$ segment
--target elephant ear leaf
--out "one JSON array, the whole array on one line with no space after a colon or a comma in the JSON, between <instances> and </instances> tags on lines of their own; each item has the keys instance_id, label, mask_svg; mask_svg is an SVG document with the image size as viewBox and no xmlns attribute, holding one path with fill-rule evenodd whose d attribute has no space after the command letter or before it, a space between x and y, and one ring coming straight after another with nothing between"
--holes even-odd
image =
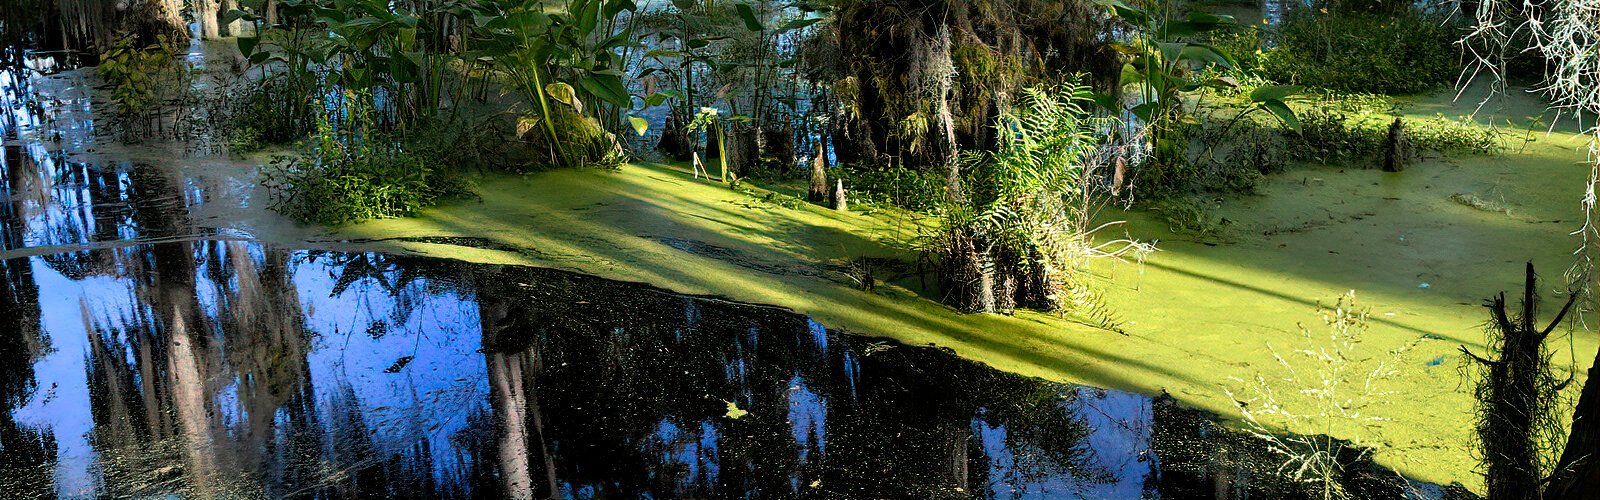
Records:
<instances>
[{"instance_id":1,"label":"elephant ear leaf","mask_svg":"<svg viewBox=\"0 0 1600 500\"><path fill-rule=\"evenodd\" d=\"M582 77L578 82L583 89L593 95L603 100L619 107L629 107L631 103L631 97L618 76L614 74L597 72Z\"/></svg>"},{"instance_id":2,"label":"elephant ear leaf","mask_svg":"<svg viewBox=\"0 0 1600 500\"><path fill-rule=\"evenodd\" d=\"M1286 105L1283 101L1274 99L1261 102L1261 106L1280 119L1287 128L1296 132L1300 132L1300 123L1294 111Z\"/></svg>"},{"instance_id":3,"label":"elephant ear leaf","mask_svg":"<svg viewBox=\"0 0 1600 500\"><path fill-rule=\"evenodd\" d=\"M1254 102L1263 102L1275 100L1280 101L1288 97L1299 94L1303 90L1303 86L1293 85L1265 85L1257 88L1251 92L1250 99Z\"/></svg>"},{"instance_id":4,"label":"elephant ear leaf","mask_svg":"<svg viewBox=\"0 0 1600 500\"><path fill-rule=\"evenodd\" d=\"M557 82L555 83L547 84L544 89L547 96L556 101L571 106L577 113L581 114L583 110L583 103L577 98L576 91L571 85L563 82Z\"/></svg>"},{"instance_id":5,"label":"elephant ear leaf","mask_svg":"<svg viewBox=\"0 0 1600 500\"><path fill-rule=\"evenodd\" d=\"M750 4L740 3L736 5L736 11L749 31L759 32L764 30L764 26L756 16Z\"/></svg>"}]
</instances>

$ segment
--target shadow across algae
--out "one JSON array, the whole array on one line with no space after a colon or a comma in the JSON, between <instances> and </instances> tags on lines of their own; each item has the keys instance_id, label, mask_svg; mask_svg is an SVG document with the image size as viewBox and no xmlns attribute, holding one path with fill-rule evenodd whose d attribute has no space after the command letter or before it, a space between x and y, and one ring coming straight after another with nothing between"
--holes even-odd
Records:
<instances>
[{"instance_id":1,"label":"shadow across algae","mask_svg":"<svg viewBox=\"0 0 1600 500\"><path fill-rule=\"evenodd\" d=\"M555 270L361 253L294 251L238 241L199 240L132 245L67 255L94 260L91 265L38 255L0 261L0 488L17 497L134 496L226 497L899 498L1192 498L1297 497L1301 486L1278 478L1262 445L1164 397L1051 383L1001 372L939 350L844 334L786 310L691 296ZM1438 496L1440 490L1358 462L1343 487L1366 497Z\"/></svg>"}]
</instances>

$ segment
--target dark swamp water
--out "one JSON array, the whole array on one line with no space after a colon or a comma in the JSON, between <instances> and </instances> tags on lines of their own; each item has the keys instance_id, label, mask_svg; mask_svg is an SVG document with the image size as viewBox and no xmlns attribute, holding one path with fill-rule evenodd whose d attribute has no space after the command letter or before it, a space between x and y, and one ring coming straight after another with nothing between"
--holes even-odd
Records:
<instances>
[{"instance_id":1,"label":"dark swamp water","mask_svg":"<svg viewBox=\"0 0 1600 500\"><path fill-rule=\"evenodd\" d=\"M559 271L365 254L294 251L242 242L202 240L149 244L4 260L0 302L0 483L8 497L147 496L205 497L928 498L1276 498L1293 492L1272 476L1258 445L1167 399L1056 384L1002 373L943 352L843 334L786 311L681 295ZM1397 475L1373 469L1350 477L1345 485L1365 497L1394 498L1408 495Z\"/></svg>"}]
</instances>

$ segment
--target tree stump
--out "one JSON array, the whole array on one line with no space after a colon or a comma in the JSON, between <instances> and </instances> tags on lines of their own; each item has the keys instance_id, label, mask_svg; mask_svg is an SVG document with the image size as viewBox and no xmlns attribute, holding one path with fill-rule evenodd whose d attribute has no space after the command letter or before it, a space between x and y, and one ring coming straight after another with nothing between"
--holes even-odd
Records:
<instances>
[{"instance_id":1,"label":"tree stump","mask_svg":"<svg viewBox=\"0 0 1600 500\"><path fill-rule=\"evenodd\" d=\"M1403 120L1398 117L1390 124L1385 145L1385 155L1382 170L1386 172L1402 172L1409 157L1409 146L1405 133Z\"/></svg>"}]
</instances>

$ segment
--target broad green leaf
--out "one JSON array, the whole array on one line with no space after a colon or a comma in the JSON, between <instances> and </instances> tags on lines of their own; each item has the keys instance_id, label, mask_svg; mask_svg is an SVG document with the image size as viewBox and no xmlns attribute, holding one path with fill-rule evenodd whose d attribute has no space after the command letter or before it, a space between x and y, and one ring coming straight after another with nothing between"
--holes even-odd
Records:
<instances>
[{"instance_id":1,"label":"broad green leaf","mask_svg":"<svg viewBox=\"0 0 1600 500\"><path fill-rule=\"evenodd\" d=\"M1140 82L1145 80L1143 73L1134 65L1130 63L1125 63L1120 76L1119 85L1127 85Z\"/></svg>"},{"instance_id":2,"label":"broad green leaf","mask_svg":"<svg viewBox=\"0 0 1600 500\"><path fill-rule=\"evenodd\" d=\"M1089 97L1099 106L1104 109L1113 113L1121 112L1120 103L1116 97L1106 93L1092 92Z\"/></svg>"},{"instance_id":3,"label":"broad green leaf","mask_svg":"<svg viewBox=\"0 0 1600 500\"><path fill-rule=\"evenodd\" d=\"M1300 132L1300 123L1294 111L1288 107L1285 103L1279 100L1269 100L1261 103L1263 107L1279 118L1289 130Z\"/></svg>"},{"instance_id":4,"label":"broad green leaf","mask_svg":"<svg viewBox=\"0 0 1600 500\"><path fill-rule=\"evenodd\" d=\"M1193 61L1222 67L1226 69L1231 69L1234 65L1227 55L1214 47L1201 44L1189 44L1183 48L1181 58L1183 60Z\"/></svg>"},{"instance_id":5,"label":"broad green leaf","mask_svg":"<svg viewBox=\"0 0 1600 500\"><path fill-rule=\"evenodd\" d=\"M619 13L624 11L633 12L637 10L637 6L633 0L610 0L606 2L604 10L604 17L608 19L614 19Z\"/></svg>"},{"instance_id":6,"label":"broad green leaf","mask_svg":"<svg viewBox=\"0 0 1600 500\"><path fill-rule=\"evenodd\" d=\"M1147 122L1152 121L1152 118L1159 109L1159 103L1155 102L1148 102L1132 107L1130 110L1135 116Z\"/></svg>"},{"instance_id":7,"label":"broad green leaf","mask_svg":"<svg viewBox=\"0 0 1600 500\"><path fill-rule=\"evenodd\" d=\"M239 20L243 20L253 22L259 19L259 18L247 12L237 9L233 9L224 14L220 22L223 24L228 24Z\"/></svg>"},{"instance_id":8,"label":"broad green leaf","mask_svg":"<svg viewBox=\"0 0 1600 500\"><path fill-rule=\"evenodd\" d=\"M745 25L748 30L757 32L765 30L763 25L756 16L750 4L743 3L739 3L735 6L738 14L743 20Z\"/></svg>"},{"instance_id":9,"label":"broad green leaf","mask_svg":"<svg viewBox=\"0 0 1600 500\"><path fill-rule=\"evenodd\" d=\"M578 80L579 86L591 94L603 100L620 107L630 107L631 99L620 79L616 75L600 74L590 74Z\"/></svg>"},{"instance_id":10,"label":"broad green leaf","mask_svg":"<svg viewBox=\"0 0 1600 500\"><path fill-rule=\"evenodd\" d=\"M241 36L236 39L237 45L241 53L247 56L251 56L258 45L260 40L258 37L247 37Z\"/></svg>"},{"instance_id":11,"label":"broad green leaf","mask_svg":"<svg viewBox=\"0 0 1600 500\"><path fill-rule=\"evenodd\" d=\"M1161 42L1159 45L1163 65L1168 65L1180 60L1181 57L1188 45L1188 44L1180 42Z\"/></svg>"},{"instance_id":12,"label":"broad green leaf","mask_svg":"<svg viewBox=\"0 0 1600 500\"><path fill-rule=\"evenodd\" d=\"M638 136L644 136L648 129L648 121L643 118L636 116L629 116L628 118L630 123Z\"/></svg>"},{"instance_id":13,"label":"broad green leaf","mask_svg":"<svg viewBox=\"0 0 1600 500\"><path fill-rule=\"evenodd\" d=\"M544 89L546 95L552 100L569 105L578 113L582 114L583 108L583 104L577 97L576 90L569 84L562 82L554 82L556 83L547 84Z\"/></svg>"},{"instance_id":14,"label":"broad green leaf","mask_svg":"<svg viewBox=\"0 0 1600 500\"><path fill-rule=\"evenodd\" d=\"M1290 96L1298 94L1303 90L1303 86L1293 85L1269 85L1259 87L1251 92L1250 99L1254 102L1263 102L1275 100L1282 100Z\"/></svg>"}]
</instances>

